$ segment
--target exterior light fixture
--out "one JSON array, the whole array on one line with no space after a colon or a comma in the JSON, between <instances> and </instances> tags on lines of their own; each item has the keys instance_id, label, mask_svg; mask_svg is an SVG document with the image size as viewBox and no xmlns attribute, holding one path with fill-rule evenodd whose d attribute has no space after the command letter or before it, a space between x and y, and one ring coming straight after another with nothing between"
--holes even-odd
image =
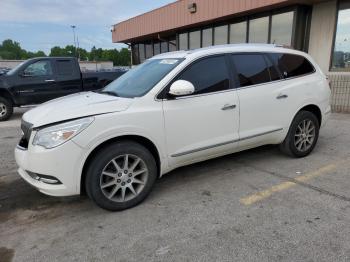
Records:
<instances>
[{"instance_id":1,"label":"exterior light fixture","mask_svg":"<svg viewBox=\"0 0 350 262\"><path fill-rule=\"evenodd\" d=\"M190 13L196 13L197 9L197 7L196 3L192 3L188 5L188 9Z\"/></svg>"}]
</instances>

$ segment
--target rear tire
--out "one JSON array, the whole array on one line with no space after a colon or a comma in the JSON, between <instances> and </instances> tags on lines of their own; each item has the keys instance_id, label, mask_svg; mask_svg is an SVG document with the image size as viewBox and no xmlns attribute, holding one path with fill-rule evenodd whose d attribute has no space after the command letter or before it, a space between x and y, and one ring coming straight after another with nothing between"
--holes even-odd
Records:
<instances>
[{"instance_id":1,"label":"rear tire","mask_svg":"<svg viewBox=\"0 0 350 262\"><path fill-rule=\"evenodd\" d=\"M289 155L290 156L299 158L304 157L310 154L313 150L317 142L319 136L319 132L320 124L316 116L312 113L308 111L300 111L294 118L290 127L287 135L284 141L280 146L281 151Z\"/></svg>"},{"instance_id":2,"label":"rear tire","mask_svg":"<svg viewBox=\"0 0 350 262\"><path fill-rule=\"evenodd\" d=\"M13 106L12 101L9 100L3 97L0 97L0 121L5 121L9 119L12 116L13 112Z\"/></svg>"},{"instance_id":3,"label":"rear tire","mask_svg":"<svg viewBox=\"0 0 350 262\"><path fill-rule=\"evenodd\" d=\"M92 160L87 170L87 175L85 183L86 191L89 197L99 206L104 209L112 211L119 211L130 208L142 202L148 195L151 191L157 177L157 168L155 159L148 149L141 145L135 142L126 140L115 143L101 149Z\"/></svg>"}]
</instances>

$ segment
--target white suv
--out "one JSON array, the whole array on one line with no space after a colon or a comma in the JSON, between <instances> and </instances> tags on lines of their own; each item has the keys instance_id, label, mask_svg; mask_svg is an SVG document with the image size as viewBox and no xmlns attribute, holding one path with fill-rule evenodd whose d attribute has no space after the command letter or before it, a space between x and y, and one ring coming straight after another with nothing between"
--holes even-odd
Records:
<instances>
[{"instance_id":1,"label":"white suv","mask_svg":"<svg viewBox=\"0 0 350 262\"><path fill-rule=\"evenodd\" d=\"M279 144L283 151L294 157L304 157L312 151L316 144L320 128L330 115L330 90L327 79L309 55L304 53L271 45L253 45L245 44L217 46L190 51L182 51L160 54L146 61L110 84L101 91L76 94L48 102L24 114L22 122L23 137L15 151L19 174L29 183L45 194L56 196L76 195L84 192L101 207L110 210L122 210L139 204L150 192L157 178L178 167L267 144Z\"/></svg>"}]
</instances>

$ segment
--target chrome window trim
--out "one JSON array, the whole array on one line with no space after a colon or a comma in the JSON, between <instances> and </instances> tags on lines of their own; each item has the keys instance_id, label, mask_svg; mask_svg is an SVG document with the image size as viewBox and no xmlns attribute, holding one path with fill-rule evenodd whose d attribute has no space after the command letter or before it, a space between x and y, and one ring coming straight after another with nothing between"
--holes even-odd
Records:
<instances>
[{"instance_id":1,"label":"chrome window trim","mask_svg":"<svg viewBox=\"0 0 350 262\"><path fill-rule=\"evenodd\" d=\"M236 52L238 53L232 52L225 52L223 53L219 52L206 55L203 55L198 57L194 60L192 61L186 66L177 74L168 81L157 93L154 98L154 100L158 102L176 100L181 99L185 99L189 98L202 96L213 95L220 93L251 88L259 86L266 85L279 82L291 80L298 78L314 75L317 71L316 68L312 62L304 56L297 54L290 53L272 52L253 52L247 51L249 52ZM221 55L230 55L241 54L244 53L259 53L267 56L272 53L285 54L289 54L294 55L301 56L309 62L313 68L313 71L309 73L301 75L290 77L284 78L284 77L280 79L267 82L258 84L241 87L234 87L227 90L224 90L220 91L201 94L195 95L190 95L186 96L176 97L173 99L165 99L167 98L159 99L157 98L158 96L170 83L172 81L184 70L193 63L200 59L201 59L212 56ZM272 64L277 68L277 67L273 62Z\"/></svg>"}]
</instances>

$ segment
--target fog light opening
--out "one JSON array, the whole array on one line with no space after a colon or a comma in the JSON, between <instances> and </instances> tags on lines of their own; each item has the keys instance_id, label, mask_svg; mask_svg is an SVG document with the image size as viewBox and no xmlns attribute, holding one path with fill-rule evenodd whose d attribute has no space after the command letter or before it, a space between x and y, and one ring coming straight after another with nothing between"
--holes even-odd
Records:
<instances>
[{"instance_id":1,"label":"fog light opening","mask_svg":"<svg viewBox=\"0 0 350 262\"><path fill-rule=\"evenodd\" d=\"M62 182L58 179L52 176L45 175L39 174L33 172L27 171L30 177L36 180L44 183L49 184L55 185L62 184Z\"/></svg>"}]
</instances>

